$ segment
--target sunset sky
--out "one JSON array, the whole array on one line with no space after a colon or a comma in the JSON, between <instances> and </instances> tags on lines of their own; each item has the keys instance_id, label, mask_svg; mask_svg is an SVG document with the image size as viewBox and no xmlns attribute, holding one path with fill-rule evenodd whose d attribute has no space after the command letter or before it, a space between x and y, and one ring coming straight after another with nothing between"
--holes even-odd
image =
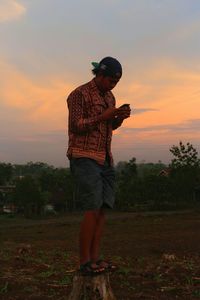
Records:
<instances>
[{"instance_id":1,"label":"sunset sky","mask_svg":"<svg viewBox=\"0 0 200 300\"><path fill-rule=\"evenodd\" d=\"M21 163L41 161L56 166L68 166L66 154L68 140L67 133L67 115L66 98L72 89L92 79L91 62L98 61L106 56L116 57L123 65L123 76L117 87L113 90L118 106L124 103L130 103L132 110L131 118L125 121L122 127L114 132L112 149L116 164L120 160L128 160L135 156L137 161L169 163L172 157L168 149L174 144L178 144L180 140L193 143L200 155L200 1L193 0L49 0L0 0L0 162Z\"/></svg>"}]
</instances>

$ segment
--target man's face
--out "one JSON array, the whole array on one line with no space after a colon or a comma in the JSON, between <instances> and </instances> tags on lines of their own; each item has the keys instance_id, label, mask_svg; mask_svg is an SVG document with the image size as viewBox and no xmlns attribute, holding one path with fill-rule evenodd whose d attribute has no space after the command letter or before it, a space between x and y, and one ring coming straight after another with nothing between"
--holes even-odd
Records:
<instances>
[{"instance_id":1,"label":"man's face","mask_svg":"<svg viewBox=\"0 0 200 300\"><path fill-rule=\"evenodd\" d=\"M106 92L112 90L117 84L119 82L120 78L116 78L108 76L101 76L101 87L104 92Z\"/></svg>"}]
</instances>

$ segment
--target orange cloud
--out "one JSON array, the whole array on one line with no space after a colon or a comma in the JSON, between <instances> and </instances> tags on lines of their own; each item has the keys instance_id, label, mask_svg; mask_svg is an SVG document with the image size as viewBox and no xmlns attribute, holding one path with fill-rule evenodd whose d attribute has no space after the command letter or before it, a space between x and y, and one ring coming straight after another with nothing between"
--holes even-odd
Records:
<instances>
[{"instance_id":1,"label":"orange cloud","mask_svg":"<svg viewBox=\"0 0 200 300\"><path fill-rule=\"evenodd\" d=\"M174 131L166 128L157 128L150 131L141 131L131 134L123 132L124 138L131 139L138 138L142 140L154 139L155 140L169 139L173 136L184 136L187 132L176 132L176 125L191 119L198 119L200 106L199 101L200 91L199 87L200 77L200 73L192 71L180 69L171 63L161 63L150 69L139 73L136 81L134 77L131 84L122 81L114 92L118 101L118 105L124 102L129 102L133 108L133 114L130 119L124 120L123 128L144 128L161 125L175 125ZM64 76L47 76L37 81L33 80L29 77L8 64L0 62L0 82L1 86L0 93L1 101L5 107L20 112L20 117L24 122L33 124L35 128L46 130L66 129L67 116L66 97L74 87L74 84L65 82ZM134 114L134 108L141 109L141 114ZM115 131L116 137L123 133ZM196 131L193 136L197 135ZM122 98L127 100L121 100Z\"/></svg>"},{"instance_id":2,"label":"orange cloud","mask_svg":"<svg viewBox=\"0 0 200 300\"><path fill-rule=\"evenodd\" d=\"M0 81L1 86L0 95L2 103L7 109L13 110L13 109L20 113L21 118L26 122L29 122L40 128L56 129L65 127L66 115L66 100L67 94L71 91L73 87L70 83L66 83L62 78L49 77L43 78L43 80L39 82L33 80L25 74L20 72L10 65L0 62Z\"/></svg>"},{"instance_id":3,"label":"orange cloud","mask_svg":"<svg viewBox=\"0 0 200 300\"><path fill-rule=\"evenodd\" d=\"M1 0L0 5L0 22L4 22L18 19L20 17L25 14L26 10L26 8L21 4L14 0Z\"/></svg>"},{"instance_id":4,"label":"orange cloud","mask_svg":"<svg viewBox=\"0 0 200 300\"><path fill-rule=\"evenodd\" d=\"M125 127L143 127L161 124L176 124L185 121L185 120L199 118L200 102L199 103L200 93L199 83L200 81L200 72L182 69L170 62L160 62L150 69L137 73L138 77L131 79L133 83L128 85L124 84L123 88L123 92L127 91L126 96L126 102L130 102L133 109L133 116L125 122ZM134 107L141 108L141 109L147 107L153 109L141 114L136 114L134 117ZM120 99L122 94L119 94Z\"/></svg>"}]
</instances>

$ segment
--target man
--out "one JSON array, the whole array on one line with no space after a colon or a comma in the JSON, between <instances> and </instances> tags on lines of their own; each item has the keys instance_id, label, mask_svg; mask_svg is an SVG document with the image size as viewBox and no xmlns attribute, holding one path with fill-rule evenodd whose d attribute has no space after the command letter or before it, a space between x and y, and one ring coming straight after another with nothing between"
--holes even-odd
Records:
<instances>
[{"instance_id":1,"label":"man","mask_svg":"<svg viewBox=\"0 0 200 300\"><path fill-rule=\"evenodd\" d=\"M110 57L106 57L98 63L92 63L94 68L92 71L95 76L91 81L75 89L69 96L67 100L69 112L69 143L67 155L70 161L70 167L75 180L76 192L76 207L83 210L84 214L80 229L80 272L84 275L95 275L100 274L105 271L115 269L115 266L110 262L104 261L99 259L99 252L101 239L105 221L105 208L113 208L114 202L114 187L115 177L113 165L113 159L111 151L111 145L112 131L118 128L126 118L130 117L130 106L127 104L119 108L115 108L115 99L111 91L118 83L122 75L122 68L120 63L114 58Z\"/></svg>"}]
</instances>

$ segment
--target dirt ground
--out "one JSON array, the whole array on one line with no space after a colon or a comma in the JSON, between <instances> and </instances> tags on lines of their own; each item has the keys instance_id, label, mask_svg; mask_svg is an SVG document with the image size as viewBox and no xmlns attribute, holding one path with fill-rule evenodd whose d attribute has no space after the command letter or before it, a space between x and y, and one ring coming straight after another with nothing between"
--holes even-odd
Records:
<instances>
[{"instance_id":1,"label":"dirt ground","mask_svg":"<svg viewBox=\"0 0 200 300\"><path fill-rule=\"evenodd\" d=\"M142 299L166 299L170 300L175 299L187 300L200 299L200 212L188 212L164 213L119 213L113 212L107 216L107 225L102 245L102 253L106 258L111 259L118 265L118 270L110 276L111 285L117 300ZM73 276L78 266L78 232L81 216L77 214L66 214L68 215L41 220L28 220L21 218L10 218L0 215L0 300L45 300L49 299L58 300L65 300L71 289Z\"/></svg>"}]
</instances>

